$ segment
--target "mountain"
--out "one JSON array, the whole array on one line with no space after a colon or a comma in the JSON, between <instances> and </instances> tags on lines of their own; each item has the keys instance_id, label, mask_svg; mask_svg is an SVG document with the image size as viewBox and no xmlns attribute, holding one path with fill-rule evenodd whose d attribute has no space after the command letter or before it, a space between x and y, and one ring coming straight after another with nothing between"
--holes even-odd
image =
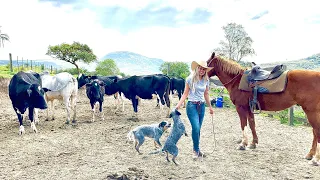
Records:
<instances>
[{"instance_id":1,"label":"mountain","mask_svg":"<svg viewBox=\"0 0 320 180\"><path fill-rule=\"evenodd\" d=\"M113 52L109 53L99 60L112 59L113 59L120 70L122 72L129 75L142 75L149 74L160 73L159 69L162 63L164 63L163 59L153 58L147 57L142 55L131 52L125 51L115 51L117 52Z\"/></svg>"},{"instance_id":2,"label":"mountain","mask_svg":"<svg viewBox=\"0 0 320 180\"><path fill-rule=\"evenodd\" d=\"M270 63L260 64L261 67L269 67L274 66L279 64L283 64L286 65L288 70L295 69L305 69L320 70L320 53L319 53L308 57L296 60L288 61L281 61L273 63Z\"/></svg>"}]
</instances>

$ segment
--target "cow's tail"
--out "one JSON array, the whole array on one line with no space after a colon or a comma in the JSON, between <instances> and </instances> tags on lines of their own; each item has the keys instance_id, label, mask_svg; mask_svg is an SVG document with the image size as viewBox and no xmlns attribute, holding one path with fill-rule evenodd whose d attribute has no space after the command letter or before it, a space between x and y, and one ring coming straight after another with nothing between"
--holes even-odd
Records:
<instances>
[{"instance_id":1,"label":"cow's tail","mask_svg":"<svg viewBox=\"0 0 320 180\"><path fill-rule=\"evenodd\" d=\"M171 87L170 88L171 84L171 82L169 79L169 81L166 88L165 92L165 96L168 98L165 98L166 100L167 107L170 108L171 107L170 102L170 97L169 99L170 95L170 91Z\"/></svg>"},{"instance_id":2,"label":"cow's tail","mask_svg":"<svg viewBox=\"0 0 320 180\"><path fill-rule=\"evenodd\" d=\"M73 84L75 88L74 89L75 92L73 93L77 94L78 90L78 82L76 78L72 76L72 84Z\"/></svg>"}]
</instances>

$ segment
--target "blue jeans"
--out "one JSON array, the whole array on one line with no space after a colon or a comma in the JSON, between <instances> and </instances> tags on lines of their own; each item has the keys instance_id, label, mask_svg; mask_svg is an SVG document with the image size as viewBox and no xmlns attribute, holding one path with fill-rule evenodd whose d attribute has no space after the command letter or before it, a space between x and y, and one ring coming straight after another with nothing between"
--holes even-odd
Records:
<instances>
[{"instance_id":1,"label":"blue jeans","mask_svg":"<svg viewBox=\"0 0 320 180\"><path fill-rule=\"evenodd\" d=\"M205 111L205 104L203 103L200 104L200 107L199 112L197 108L198 104L193 104L193 103L188 101L186 108L186 111L187 115L192 127L192 133L193 147L194 151L198 153L199 151L200 133L200 131L204 117Z\"/></svg>"}]
</instances>

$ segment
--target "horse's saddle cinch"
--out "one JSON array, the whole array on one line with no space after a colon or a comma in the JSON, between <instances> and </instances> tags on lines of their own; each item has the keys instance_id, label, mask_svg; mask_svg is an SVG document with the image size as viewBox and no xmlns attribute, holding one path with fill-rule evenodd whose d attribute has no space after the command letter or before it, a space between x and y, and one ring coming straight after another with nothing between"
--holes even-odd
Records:
<instances>
[{"instance_id":1,"label":"horse's saddle cinch","mask_svg":"<svg viewBox=\"0 0 320 180\"><path fill-rule=\"evenodd\" d=\"M263 69L259 66L254 66L248 74L248 80L252 82L253 81L270 80L278 77L286 70L286 66L282 65L277 65L270 71Z\"/></svg>"}]
</instances>

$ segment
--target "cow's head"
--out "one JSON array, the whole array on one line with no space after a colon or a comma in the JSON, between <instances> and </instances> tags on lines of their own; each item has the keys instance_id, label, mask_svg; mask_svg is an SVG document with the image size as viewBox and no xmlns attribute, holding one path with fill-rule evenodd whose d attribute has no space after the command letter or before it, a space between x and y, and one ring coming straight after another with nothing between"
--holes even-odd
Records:
<instances>
[{"instance_id":1,"label":"cow's head","mask_svg":"<svg viewBox=\"0 0 320 180\"><path fill-rule=\"evenodd\" d=\"M100 99L102 94L102 96L103 96L105 92L104 91L104 86L105 86L104 82L97 79L94 80L89 83L86 83L86 89L87 93L89 90L89 94L93 97L97 99Z\"/></svg>"},{"instance_id":2,"label":"cow's head","mask_svg":"<svg viewBox=\"0 0 320 180\"><path fill-rule=\"evenodd\" d=\"M87 76L83 74L79 74L78 78L77 76L78 84L78 89L87 84L88 82L89 84L89 80L91 76Z\"/></svg>"},{"instance_id":3,"label":"cow's head","mask_svg":"<svg viewBox=\"0 0 320 180\"><path fill-rule=\"evenodd\" d=\"M112 95L119 91L119 87L117 79L113 80L112 82L111 78L109 83L108 81L105 85L105 93L108 95Z\"/></svg>"},{"instance_id":4,"label":"cow's head","mask_svg":"<svg viewBox=\"0 0 320 180\"><path fill-rule=\"evenodd\" d=\"M49 89L45 88L40 88L42 87L38 84L31 84L27 90L27 94L30 100L32 106L36 108L45 109L47 108L47 104L44 98L44 96L45 92L50 91Z\"/></svg>"}]
</instances>

